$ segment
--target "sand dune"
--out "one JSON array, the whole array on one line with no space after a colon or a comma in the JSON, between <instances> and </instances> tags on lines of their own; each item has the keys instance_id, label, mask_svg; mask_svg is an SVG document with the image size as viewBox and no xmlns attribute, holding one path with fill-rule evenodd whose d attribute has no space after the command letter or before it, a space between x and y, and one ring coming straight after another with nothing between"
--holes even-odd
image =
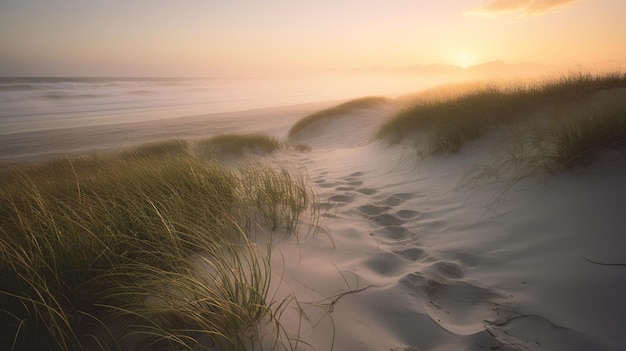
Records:
<instances>
[{"instance_id":1,"label":"sand dune","mask_svg":"<svg viewBox=\"0 0 626 351\"><path fill-rule=\"evenodd\" d=\"M276 239L273 257L273 298L295 297L282 310L281 320L296 350L384 350L403 351L426 350L618 350L626 347L623 318L626 308L626 268L592 263L624 263L626 194L624 166L606 171L604 158L580 171L572 171L540 180L529 178L511 184L510 180L493 181L478 187L460 186L461 181L475 162L500 147L488 138L469 145L458 153L418 159L411 148L370 143L373 131L399 106L392 104L347 112L342 118L304 131L297 140L313 146L309 153L284 153L278 160L304 167L320 200L322 219L318 235ZM70 129L4 136L0 149L3 161L43 158L61 152L113 148L145 140L172 136L193 138L233 130L258 131L285 138L290 125L321 105L218 115L173 123L163 131L163 123L111 126L88 129Z\"/></svg>"},{"instance_id":2,"label":"sand dune","mask_svg":"<svg viewBox=\"0 0 626 351\"><path fill-rule=\"evenodd\" d=\"M622 262L624 244L622 215L626 209L625 173L623 166L606 175L604 159L581 171L573 171L543 179L525 179L513 184L507 179L476 188L460 186L463 177L479 158L487 156L499 147L493 140L482 140L455 154L418 159L411 149L368 144L368 132L389 113L380 108L346 115L324 132L314 131L304 139L314 145L312 153L297 156L297 162L305 164L323 205L328 203L323 226L332 236L332 242L322 235L302 241L297 247L293 242L279 243L276 248L284 255L275 262L276 275L283 278L282 293L298 296L298 312L284 317L287 326L298 326L296 332L315 349L358 350L618 350L626 345L620 322L626 306L622 298L626 292L626 269L594 264L584 258L591 258L604 262ZM310 349L302 344L298 349Z\"/></svg>"},{"instance_id":3,"label":"sand dune","mask_svg":"<svg viewBox=\"0 0 626 351\"><path fill-rule=\"evenodd\" d=\"M285 279L311 288L328 301L342 293L369 288L341 298L331 313L324 315L325 324L311 325L311 337L319 350L330 343L329 336L334 334L336 349L359 350L403 349L412 346L422 349L600 349L616 349L625 344L618 322L624 306L619 296L625 292L623 270L591 264L582 257L599 256L613 263L622 256L619 248L624 242L619 225L625 191L606 193L608 189L618 189L625 175L597 176L569 174L545 184L529 182L507 192L506 202L493 212L487 207L499 185L476 192L454 189L463 169L460 157L423 163L419 167L409 162L401 166L387 160L399 159L402 149L391 152L365 148L334 151L335 155L311 153L319 167L308 167L322 199L333 204L324 224L333 235L335 246L320 250L319 244L301 243L298 254L306 264L292 264L298 259L287 257ZM599 202L612 208L602 211L593 210ZM319 306L308 306L304 311L319 310ZM282 252L293 251L278 245ZM325 289L330 280L337 283Z\"/></svg>"}]
</instances>

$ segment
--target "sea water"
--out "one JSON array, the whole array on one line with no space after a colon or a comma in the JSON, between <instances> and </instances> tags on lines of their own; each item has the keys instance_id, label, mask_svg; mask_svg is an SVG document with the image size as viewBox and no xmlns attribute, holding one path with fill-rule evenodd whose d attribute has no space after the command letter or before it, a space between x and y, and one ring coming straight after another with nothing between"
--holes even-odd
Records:
<instances>
[{"instance_id":1,"label":"sea water","mask_svg":"<svg viewBox=\"0 0 626 351\"><path fill-rule=\"evenodd\" d=\"M272 107L314 102L331 101L354 98L367 95L386 95L421 89L429 84L417 79L389 79L357 78L343 79L334 77L298 79L283 78L67 78L0 77L0 135L30 131L94 125L134 122Z\"/></svg>"},{"instance_id":2,"label":"sea water","mask_svg":"<svg viewBox=\"0 0 626 351\"><path fill-rule=\"evenodd\" d=\"M285 82L267 79L192 79L170 78L27 78L0 78L0 134L49 128L114 123L178 117L190 114L213 113L258 108L284 104L304 102L311 99L316 99L315 94L295 87L291 90Z\"/></svg>"}]
</instances>

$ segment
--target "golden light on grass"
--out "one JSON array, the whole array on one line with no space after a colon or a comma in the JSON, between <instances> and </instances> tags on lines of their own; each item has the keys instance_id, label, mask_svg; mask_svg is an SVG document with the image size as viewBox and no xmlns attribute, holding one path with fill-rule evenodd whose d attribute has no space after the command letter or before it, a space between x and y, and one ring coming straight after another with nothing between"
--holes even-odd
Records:
<instances>
[{"instance_id":1,"label":"golden light on grass","mask_svg":"<svg viewBox=\"0 0 626 351\"><path fill-rule=\"evenodd\" d=\"M564 170L587 162L597 151L624 144L624 117L623 96L618 94L614 100L598 99L608 91L623 89L626 85L626 74L621 71L602 73L575 72L534 82L525 81L505 83L474 83L466 87L451 86L448 99L442 93L429 95L426 91L425 97L416 99L411 106L399 112L381 126L375 137L393 144L409 140L413 142L419 153L430 154L445 152L458 152L467 143L482 137L499 125L500 131L506 126L528 126L528 133L537 134L536 130L544 130L530 139L536 141L541 139L546 161L539 162L552 172ZM571 113L559 113L569 104L582 101L592 106L602 102L601 108L590 108L584 117L573 117ZM538 113L545 113L539 126L535 127L533 117ZM550 121L558 121L547 129L542 125ZM558 164L554 167L552 160Z\"/></svg>"}]
</instances>

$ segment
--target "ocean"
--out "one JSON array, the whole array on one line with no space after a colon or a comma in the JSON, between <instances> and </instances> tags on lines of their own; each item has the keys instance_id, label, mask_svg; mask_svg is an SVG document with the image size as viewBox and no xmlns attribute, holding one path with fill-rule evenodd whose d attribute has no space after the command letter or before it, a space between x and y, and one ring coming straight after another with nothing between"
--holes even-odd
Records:
<instances>
[{"instance_id":1,"label":"ocean","mask_svg":"<svg viewBox=\"0 0 626 351\"><path fill-rule=\"evenodd\" d=\"M216 134L258 132L281 138L298 119L316 111L350 99L373 95L393 97L408 92L414 92L433 85L433 81L414 77L388 76L330 76L299 78L120 78L84 77L34 78L0 77L0 168L4 164L48 159L62 154L110 150L158 140L175 138L200 139Z\"/></svg>"},{"instance_id":2,"label":"ocean","mask_svg":"<svg viewBox=\"0 0 626 351\"><path fill-rule=\"evenodd\" d=\"M386 95L419 90L430 84L415 78L346 77L340 78L334 77L298 79L278 78L93 78L86 77L28 78L2 77L0 81L0 135L30 131L153 120L290 105L313 102L331 101L355 98L368 95Z\"/></svg>"}]
</instances>

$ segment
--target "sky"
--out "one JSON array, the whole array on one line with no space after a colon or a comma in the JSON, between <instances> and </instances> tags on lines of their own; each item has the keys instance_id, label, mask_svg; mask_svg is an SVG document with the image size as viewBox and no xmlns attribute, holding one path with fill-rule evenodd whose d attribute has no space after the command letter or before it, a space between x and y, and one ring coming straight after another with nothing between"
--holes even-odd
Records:
<instances>
[{"instance_id":1,"label":"sky","mask_svg":"<svg viewBox=\"0 0 626 351\"><path fill-rule=\"evenodd\" d=\"M609 60L626 61L626 0L320 0L312 1L286 0L91 0L0 0L0 76L211 76L285 74L438 64L469 66L496 60L509 63L578 64L582 65Z\"/></svg>"}]
</instances>

